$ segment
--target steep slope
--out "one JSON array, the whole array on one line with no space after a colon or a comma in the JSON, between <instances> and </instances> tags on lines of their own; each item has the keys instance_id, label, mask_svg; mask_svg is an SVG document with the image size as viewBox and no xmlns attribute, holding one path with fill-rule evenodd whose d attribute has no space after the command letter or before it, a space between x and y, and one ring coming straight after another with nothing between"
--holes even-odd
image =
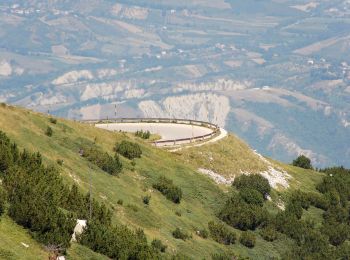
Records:
<instances>
[{"instance_id":1,"label":"steep slope","mask_svg":"<svg viewBox=\"0 0 350 260\"><path fill-rule=\"evenodd\" d=\"M196 258L201 257L210 258L213 253L220 252L229 252L255 258L267 258L271 256L279 257L291 241L283 235L272 244L258 237L256 245L252 250L237 244L226 246L217 243L211 239L204 239L196 235L196 231L207 227L208 221L217 220L216 214L218 210L224 203L227 196L228 186L224 185L218 185L209 177L199 172L197 168L206 168L224 176L233 171L237 176L243 172L262 172L269 169L270 163L291 175L290 185L292 189L301 187L307 190L314 189L315 185L321 178L322 174L307 170L302 170L275 162L270 162L253 152L249 147L232 135L217 143L172 153L153 147L140 139L128 134L108 132L89 125L62 119L58 119L56 124L51 123L48 116L12 106L0 105L0 130L4 132L21 147L33 152L38 150L42 153L45 164L54 166L58 168L66 183L70 185L76 183L82 191L87 192L89 188L89 183L91 178L93 198L105 203L113 212L113 222L126 224L133 228L142 228L150 241L155 238L161 239L168 247L166 255L169 256L178 252ZM88 163L86 159L80 156L79 151L82 146L95 144L102 150L111 154L115 143L123 140L133 140L140 145L143 153L142 157L133 161L122 158L123 170L119 177L107 174L100 169ZM166 176L183 190L183 199L180 204L173 204L151 186L159 176ZM86 248L78 245L74 245L67 251L74 259L85 258L93 253ZM277 211L277 200L285 198L283 194L288 193L291 189L280 188L272 193L272 197L275 201L267 202L272 211ZM192 235L192 239L184 241L176 239L172 236L172 231L179 227ZM212 163L207 164L206 160L197 155L206 155L211 151ZM147 195L151 196L150 205L145 205L141 199ZM53 131L52 138L44 134L49 125ZM57 164L57 160L64 160L62 165Z\"/></svg>"}]
</instances>

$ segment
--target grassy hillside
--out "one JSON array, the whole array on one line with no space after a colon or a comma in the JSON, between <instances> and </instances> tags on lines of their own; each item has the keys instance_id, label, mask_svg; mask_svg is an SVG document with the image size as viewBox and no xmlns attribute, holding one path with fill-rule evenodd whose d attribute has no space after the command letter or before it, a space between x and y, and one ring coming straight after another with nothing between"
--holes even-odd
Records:
<instances>
[{"instance_id":1,"label":"grassy hillside","mask_svg":"<svg viewBox=\"0 0 350 260\"><path fill-rule=\"evenodd\" d=\"M227 176L232 173L236 176L241 170L257 172L267 169L267 165L242 142L232 135L218 143L172 153L153 147L140 139L128 134L110 132L88 125L62 119L58 119L56 124L51 123L47 116L23 109L2 105L0 109L0 130L4 131L19 147L33 151L41 151L45 164L57 166L66 183L70 185L76 182L82 191L87 192L89 188L89 181L91 177L93 198L105 203L113 212L113 222L126 224L134 228L142 228L150 241L155 238L161 239L167 246L167 255L174 254L178 252L195 258L204 257L209 259L214 252L230 252L257 259L267 259L273 256L278 257L290 242L283 234L273 243L267 242L258 236L256 245L253 249L249 249L237 243L228 247L209 239L204 239L196 235L196 231L207 227L208 221L217 220L216 213L227 197L227 187L218 185L208 177L197 172L197 168L201 167L214 170ZM115 143L125 139L133 140L141 146L143 154L142 158L132 161L122 158L122 162L124 166L122 173L118 177L110 175L93 165L78 154L81 146L95 144L102 150L112 155ZM275 162L289 172L294 178L291 182L291 189L301 188L306 189L314 189L315 185L321 178L322 174L285 165ZM163 195L153 189L152 185L159 176L166 176L183 190L183 199L180 204L175 204L166 199ZM84 247L74 243L68 251L68 256L72 259L104 259ZM33 242L27 242L34 245L27 249L26 254L16 251L15 259L36 259L41 255L45 258L45 253L41 247ZM186 241L175 239L172 235L172 231L177 227L191 234L193 238ZM10 236L10 230L8 226L14 225L5 215L0 223L0 236ZM15 242L21 248L22 236L30 239L26 232L18 227ZM151 195L150 205L145 205L142 200L142 196ZM53 137L48 137L45 132L49 125L53 130ZM273 211L277 210L274 202L269 202L268 206ZM0 250L6 249L6 245L0 238ZM287 191L282 190L273 194L275 198ZM63 165L56 164L58 159L63 161ZM317 211L310 213L313 217L317 216ZM207 161L207 155L213 158Z\"/></svg>"},{"instance_id":2,"label":"grassy hillside","mask_svg":"<svg viewBox=\"0 0 350 260\"><path fill-rule=\"evenodd\" d=\"M226 138L214 143L199 147L194 147L182 150L176 153L180 155L183 160L189 162L199 168L205 168L216 172L228 178L240 175L242 171L255 173L267 170L267 166L245 143L233 135L231 134Z\"/></svg>"},{"instance_id":3,"label":"grassy hillside","mask_svg":"<svg viewBox=\"0 0 350 260\"><path fill-rule=\"evenodd\" d=\"M33 239L31 237L26 230L21 227L17 225L9 218L5 216L0 218L0 259L47 259L48 255L44 250L42 246L40 245Z\"/></svg>"}]
</instances>

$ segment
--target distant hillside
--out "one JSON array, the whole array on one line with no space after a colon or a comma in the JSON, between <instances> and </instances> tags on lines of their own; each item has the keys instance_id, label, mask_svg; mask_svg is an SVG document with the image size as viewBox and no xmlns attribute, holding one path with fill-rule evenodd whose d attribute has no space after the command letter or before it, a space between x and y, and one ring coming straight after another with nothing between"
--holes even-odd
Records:
<instances>
[{"instance_id":1,"label":"distant hillside","mask_svg":"<svg viewBox=\"0 0 350 260\"><path fill-rule=\"evenodd\" d=\"M338 177L322 183L330 175L284 164L262 157L233 135L215 143L182 150L172 153L152 146L142 139L126 133L113 133L84 124L59 118L53 118L27 110L2 104L0 108L0 129L18 148L8 148L20 150L21 156L3 157L7 146L2 135L0 158L3 168L0 173L1 188L7 191L8 201L5 205L5 212L0 221L0 256L9 259L46 259L48 254L43 246L60 240L68 241L67 252L68 259L104 259L92 250L114 258L119 254L137 253L137 259L158 257L168 259L175 255L179 260L184 257L214 259L236 255L257 259L279 258L291 254L316 256L332 254L333 247L341 256L348 250L348 244L342 237L335 241L332 234L323 231L326 225L348 229L341 219L330 222L329 217L348 207L348 185L338 190L336 179L346 183L347 179L342 180L341 170L334 170L333 175ZM37 207L57 207L57 211L47 211L47 221L64 221L48 217L63 213L69 222L59 228L68 234L51 232L57 227L41 229L40 225L35 227L27 224L32 218L41 219L34 209L26 208L26 200ZM91 189L94 202L92 219L89 220L88 228L78 243L69 243L71 227L77 217L89 219L88 195L84 200L91 179ZM114 145L123 142L133 142L141 148L141 157L130 160L126 158L125 148L117 148L119 155L115 158ZM308 235L311 240L320 243L317 239L323 239L324 249L320 254L298 237L301 234ZM240 179L243 173L248 173L255 178L253 173L259 173L266 178L259 181ZM110 243L108 251L104 241L121 241L122 236L130 242L116 248ZM31 198L19 197L22 187L28 187L26 194L33 194ZM35 215L23 215L20 219L16 208ZM18 192L13 193L10 185L17 185ZM330 204L337 195L340 204ZM144 231L145 236L133 231L139 228ZM227 184L235 178L235 188ZM40 152L43 166L37 156L34 152ZM34 175L43 176L32 183ZM21 153L22 149L26 149L27 156ZM242 187L250 182L248 190ZM40 184L40 192L32 193L37 189ZM313 221L314 226L308 226L309 221ZM33 164L35 175L30 171ZM297 228L296 234L289 233ZM22 173L27 179L21 180ZM292 221L288 225L283 221ZM103 234L104 240L98 237ZM327 238L332 245L328 246ZM320 234L315 237L313 232ZM165 250L161 252L162 244Z\"/></svg>"}]
</instances>

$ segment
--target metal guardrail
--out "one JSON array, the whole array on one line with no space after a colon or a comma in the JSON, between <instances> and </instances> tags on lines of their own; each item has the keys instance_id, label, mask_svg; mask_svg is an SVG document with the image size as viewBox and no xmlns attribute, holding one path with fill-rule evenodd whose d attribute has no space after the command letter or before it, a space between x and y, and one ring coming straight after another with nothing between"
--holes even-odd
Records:
<instances>
[{"instance_id":1,"label":"metal guardrail","mask_svg":"<svg viewBox=\"0 0 350 260\"><path fill-rule=\"evenodd\" d=\"M203 121L185 119L163 118L107 118L105 119L96 119L80 120L81 122L93 124L97 124L120 123L166 123L183 124L201 126L213 129L212 133L200 136L197 136L189 138L176 139L156 141L152 142L155 146L159 145L164 146L173 146L180 143L187 142L191 143L193 142L202 141L206 139L210 138L220 132L220 127L215 124Z\"/></svg>"}]
</instances>

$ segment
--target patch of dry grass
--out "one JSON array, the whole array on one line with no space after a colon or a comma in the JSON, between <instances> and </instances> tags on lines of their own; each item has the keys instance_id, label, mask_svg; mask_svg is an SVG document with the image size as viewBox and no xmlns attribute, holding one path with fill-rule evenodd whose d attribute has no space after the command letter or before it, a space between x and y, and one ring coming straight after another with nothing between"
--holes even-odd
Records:
<instances>
[{"instance_id":1,"label":"patch of dry grass","mask_svg":"<svg viewBox=\"0 0 350 260\"><path fill-rule=\"evenodd\" d=\"M258 172L268 170L267 164L260 159L249 147L249 146L231 133L227 137L217 142L198 147L193 147L181 150L176 153L181 159L197 168L203 168L211 170L227 178L239 175L242 171L245 172L257 173Z\"/></svg>"}]
</instances>

